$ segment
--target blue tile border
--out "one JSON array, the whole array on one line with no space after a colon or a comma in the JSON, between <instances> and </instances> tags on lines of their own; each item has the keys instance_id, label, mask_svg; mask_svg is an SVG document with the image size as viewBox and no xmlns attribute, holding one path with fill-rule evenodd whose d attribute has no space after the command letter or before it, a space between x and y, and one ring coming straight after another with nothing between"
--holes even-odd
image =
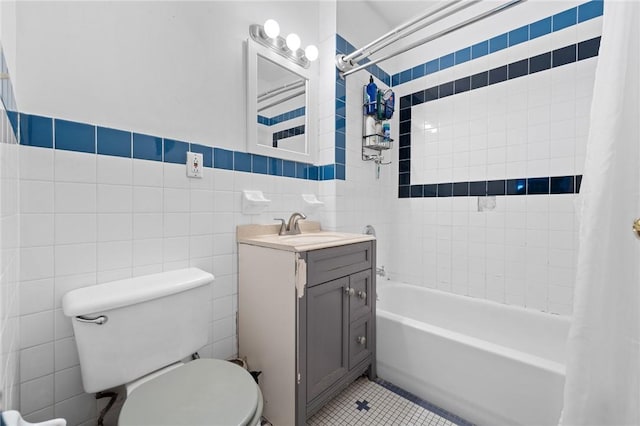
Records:
<instances>
[{"instance_id":1,"label":"blue tile border","mask_svg":"<svg viewBox=\"0 0 640 426\"><path fill-rule=\"evenodd\" d=\"M305 116L306 110L304 106L299 108L283 113L273 117L267 117L260 115L257 116L257 122L264 125L271 126L290 120L300 117Z\"/></svg>"},{"instance_id":2,"label":"blue tile border","mask_svg":"<svg viewBox=\"0 0 640 426\"><path fill-rule=\"evenodd\" d=\"M374 381L381 386L421 407L426 409L439 416L442 417L459 426L475 426L474 424L427 401L391 383L380 378L379 378Z\"/></svg>"},{"instance_id":3,"label":"blue tile border","mask_svg":"<svg viewBox=\"0 0 640 426\"><path fill-rule=\"evenodd\" d=\"M569 27L603 15L603 0L593 0L529 24L495 36L489 39L478 42L472 45L428 61L424 63L399 72L392 75L389 85L393 87L436 72L441 71L455 65L487 55L507 48Z\"/></svg>"},{"instance_id":4,"label":"blue tile border","mask_svg":"<svg viewBox=\"0 0 640 426\"><path fill-rule=\"evenodd\" d=\"M486 86L500 83L507 80L521 77L596 56L598 55L601 36L584 41L499 67L402 96L400 100L399 144L398 155L399 164L398 171L398 198L420 198L431 197L507 195L568 194L579 193L581 175L571 176L538 177L472 182L446 182L427 184L411 184L411 109L415 106Z\"/></svg>"},{"instance_id":5,"label":"blue tile border","mask_svg":"<svg viewBox=\"0 0 640 426\"><path fill-rule=\"evenodd\" d=\"M16 129L20 127L18 143L27 146L74 151L86 153L179 164L186 164L186 152L202 153L204 167L276 176L281 176L314 181L335 179L334 164L319 166L307 163L290 161L240 151L236 151L132 132L106 127L24 113L15 113ZM300 133L301 129L291 131Z\"/></svg>"}]
</instances>

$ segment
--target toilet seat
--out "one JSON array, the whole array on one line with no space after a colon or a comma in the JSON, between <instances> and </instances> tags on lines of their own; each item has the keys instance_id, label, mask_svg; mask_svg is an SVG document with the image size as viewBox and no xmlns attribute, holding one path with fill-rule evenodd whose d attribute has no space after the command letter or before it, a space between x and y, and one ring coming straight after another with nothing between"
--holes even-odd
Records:
<instances>
[{"instance_id":1,"label":"toilet seat","mask_svg":"<svg viewBox=\"0 0 640 426\"><path fill-rule=\"evenodd\" d=\"M119 426L206 425L234 425L242 426L259 424L262 408L262 396L256 382L246 370L230 362L214 359L198 359L171 370L141 385L132 392L123 405L118 422Z\"/></svg>"}]
</instances>

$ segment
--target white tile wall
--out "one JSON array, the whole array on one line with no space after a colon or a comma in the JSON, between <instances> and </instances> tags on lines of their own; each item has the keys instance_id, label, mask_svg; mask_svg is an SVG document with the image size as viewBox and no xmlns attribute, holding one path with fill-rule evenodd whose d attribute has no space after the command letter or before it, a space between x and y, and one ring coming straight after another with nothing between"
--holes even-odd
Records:
<instances>
[{"instance_id":1,"label":"white tile wall","mask_svg":"<svg viewBox=\"0 0 640 426\"><path fill-rule=\"evenodd\" d=\"M19 152L15 137L10 129L10 125L4 107L0 101L0 410L18 407L20 403L20 332L19 310L20 296L19 280L20 266L20 215Z\"/></svg>"},{"instance_id":2,"label":"white tile wall","mask_svg":"<svg viewBox=\"0 0 640 426\"><path fill-rule=\"evenodd\" d=\"M79 424L97 416L96 400L84 394L71 322L61 312L61 298L68 291L96 283L195 265L216 275L211 292L210 342L201 351L202 356L229 358L236 353L235 313L237 309L237 282L235 226L242 223L271 223L273 217L286 217L303 206L301 193L318 193L318 183L291 179L207 169L203 180L188 180L182 165L64 152L41 148L21 147L21 162L27 164L54 162L53 173L27 173L21 180L25 222L22 228L22 297L19 314L21 359L20 391L24 397L20 407L27 419L34 421L55 415L66 417L70 424ZM240 193L242 189L260 189L273 201L271 210L256 216L241 215ZM83 163L78 177L66 170L77 162Z\"/></svg>"}]
</instances>

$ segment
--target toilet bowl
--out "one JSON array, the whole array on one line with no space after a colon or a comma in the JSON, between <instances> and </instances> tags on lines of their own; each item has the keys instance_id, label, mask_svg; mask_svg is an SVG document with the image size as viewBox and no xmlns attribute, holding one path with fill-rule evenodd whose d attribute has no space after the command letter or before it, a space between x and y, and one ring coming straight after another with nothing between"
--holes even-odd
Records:
<instances>
[{"instance_id":1,"label":"toilet bowl","mask_svg":"<svg viewBox=\"0 0 640 426\"><path fill-rule=\"evenodd\" d=\"M210 305L212 275L196 268L179 270L121 280L77 289L65 294L62 302L64 314L72 319L81 370L83 386L87 393L94 393L124 385L128 391L118 422L120 426L204 425L247 426L259 425L262 412L262 397L259 387L248 371L230 362L213 359L197 359L184 364L180 361L189 357L207 344L211 314Z\"/></svg>"},{"instance_id":2,"label":"toilet bowl","mask_svg":"<svg viewBox=\"0 0 640 426\"><path fill-rule=\"evenodd\" d=\"M262 412L262 395L255 381L246 370L230 362L214 359L197 359L153 378L135 387L123 405L118 422L119 426L208 425L259 426Z\"/></svg>"}]
</instances>

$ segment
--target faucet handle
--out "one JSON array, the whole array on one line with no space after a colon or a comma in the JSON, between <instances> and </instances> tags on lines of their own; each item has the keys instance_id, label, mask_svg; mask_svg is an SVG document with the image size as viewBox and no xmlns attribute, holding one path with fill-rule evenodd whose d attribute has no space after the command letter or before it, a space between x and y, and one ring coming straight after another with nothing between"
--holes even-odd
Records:
<instances>
[{"instance_id":1,"label":"faucet handle","mask_svg":"<svg viewBox=\"0 0 640 426\"><path fill-rule=\"evenodd\" d=\"M279 235L285 235L286 231L286 223L285 219L281 218L275 218L272 220L281 221L279 233Z\"/></svg>"}]
</instances>

